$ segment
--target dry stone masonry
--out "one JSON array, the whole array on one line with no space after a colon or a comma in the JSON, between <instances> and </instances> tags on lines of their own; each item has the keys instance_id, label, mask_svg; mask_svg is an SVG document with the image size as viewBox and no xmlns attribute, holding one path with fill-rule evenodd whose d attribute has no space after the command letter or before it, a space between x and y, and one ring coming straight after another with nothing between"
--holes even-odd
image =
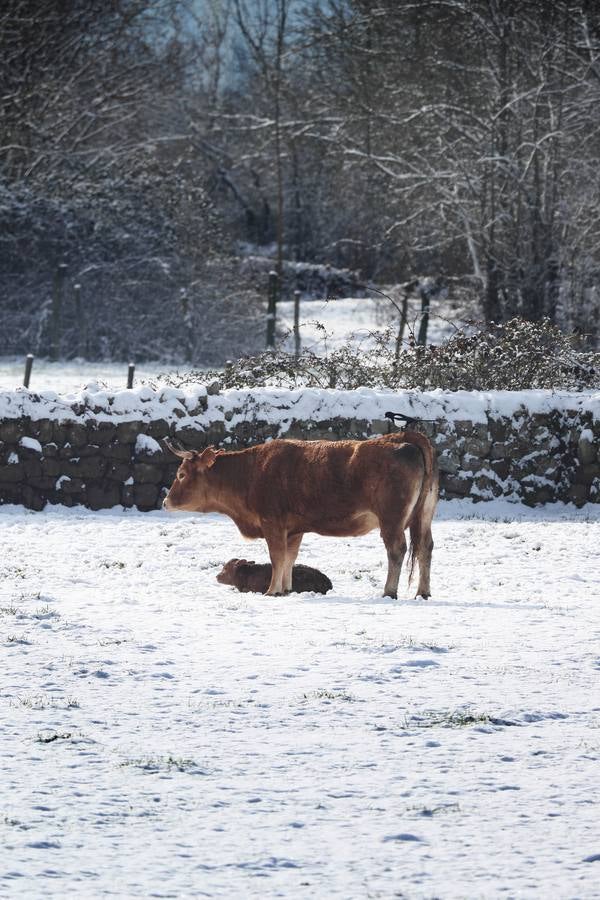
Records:
<instances>
[{"instance_id":1,"label":"dry stone masonry","mask_svg":"<svg viewBox=\"0 0 600 900\"><path fill-rule=\"evenodd\" d=\"M40 511L48 502L72 506L79 503L96 510L119 505L147 510L159 507L177 468L177 462L161 443L165 437L176 437L187 447L198 449L211 444L230 449L243 448L275 437L313 439L364 439L396 429L383 415L389 409L423 417L423 429L436 446L440 468L442 497L481 500L505 497L532 505L555 501L600 503L600 394L554 394L530 391L520 395L431 392L384 393L365 389L357 392L267 389L221 392L217 383L185 389L144 387L129 391L111 392L92 384L75 397L63 397L20 390L0 395L0 503L16 503Z\"/></svg>"}]
</instances>

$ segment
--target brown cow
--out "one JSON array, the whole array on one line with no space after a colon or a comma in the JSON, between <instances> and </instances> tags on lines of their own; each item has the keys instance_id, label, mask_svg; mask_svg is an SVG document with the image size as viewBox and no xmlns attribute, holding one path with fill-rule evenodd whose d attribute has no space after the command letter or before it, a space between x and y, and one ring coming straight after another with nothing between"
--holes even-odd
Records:
<instances>
[{"instance_id":1,"label":"brown cow","mask_svg":"<svg viewBox=\"0 0 600 900\"><path fill-rule=\"evenodd\" d=\"M163 503L164 509L223 513L233 520L244 537L266 539L272 564L272 575L267 595L291 591L292 571L304 533L311 532L331 536L358 536L379 527L388 554L388 569L384 595L396 598L400 572L407 547L404 530L411 530L410 570L416 560L419 566L418 596L430 597L430 570L432 547L431 525L438 497L437 465L430 441L420 432L405 431L364 441L307 441L279 439L240 451L225 451L209 446L202 452L177 449L167 442L169 449L182 459L175 479Z\"/></svg>"}]
</instances>

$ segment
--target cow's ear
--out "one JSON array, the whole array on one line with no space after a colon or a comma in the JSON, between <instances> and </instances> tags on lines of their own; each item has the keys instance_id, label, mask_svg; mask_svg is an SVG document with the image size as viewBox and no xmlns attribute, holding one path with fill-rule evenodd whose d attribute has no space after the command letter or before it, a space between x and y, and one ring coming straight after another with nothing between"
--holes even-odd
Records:
<instances>
[{"instance_id":1,"label":"cow's ear","mask_svg":"<svg viewBox=\"0 0 600 900\"><path fill-rule=\"evenodd\" d=\"M211 468L214 464L217 457L222 451L214 448L213 446L208 446L197 458L197 464L200 468L205 469Z\"/></svg>"}]
</instances>

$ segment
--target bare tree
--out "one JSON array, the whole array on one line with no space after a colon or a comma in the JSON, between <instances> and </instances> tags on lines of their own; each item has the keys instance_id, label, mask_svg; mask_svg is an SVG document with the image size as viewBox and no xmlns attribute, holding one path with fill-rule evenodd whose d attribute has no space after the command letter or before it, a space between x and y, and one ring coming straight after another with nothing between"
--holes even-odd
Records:
<instances>
[{"instance_id":1,"label":"bare tree","mask_svg":"<svg viewBox=\"0 0 600 900\"><path fill-rule=\"evenodd\" d=\"M0 138L0 311L4 352L27 349L73 355L81 345L76 333L85 315L88 336L87 351L94 356L158 356L178 358L187 333L180 302L182 289L193 300L195 320L203 323L193 341L195 357L204 352L214 364L217 332L220 344L239 329L251 345L250 330L236 323L245 316L220 316L216 276L217 260L226 256L222 228L211 197L204 160L198 158L194 136L187 128L183 98L192 88L189 60L202 35L189 31L189 11L177 0L114 0L108 14L106 4L77 0L66 5L58 0L7 0L0 12L0 111L6 126ZM63 272L59 317L53 287L57 271ZM239 301L242 309L249 305L247 295ZM224 278L225 290L231 292L231 281ZM233 267L223 259L224 274ZM206 89L217 90L216 81Z\"/></svg>"},{"instance_id":2,"label":"bare tree","mask_svg":"<svg viewBox=\"0 0 600 900\"><path fill-rule=\"evenodd\" d=\"M322 96L327 96L327 113L312 133L333 146L351 188L362 185L366 168L379 176L363 203L370 208L380 258L383 252L417 271L440 269L459 275L469 270L481 282L487 319L499 319L518 313L530 318L559 317L566 298L562 286L573 261L564 257L574 230L589 248L588 265L598 266L594 224L580 206L583 194L577 188L583 167L599 185L589 166L598 135L597 38L598 16L589 5L558 1L549 7L538 0L452 0L421 2L352 0L348 3L331 0L325 5L317 4L310 23L318 50L315 59L326 55L335 80L321 76ZM371 86L368 60L377 59L378 89ZM575 222L588 222L586 234Z\"/></svg>"},{"instance_id":3,"label":"bare tree","mask_svg":"<svg viewBox=\"0 0 600 900\"><path fill-rule=\"evenodd\" d=\"M251 3L246 0L234 0L236 21L242 35L245 48L258 72L268 103L268 110L271 122L261 122L272 134L276 192L276 269L280 284L283 276L284 214L284 156L282 126L282 106L290 9L294 0L261 0Z\"/></svg>"}]
</instances>

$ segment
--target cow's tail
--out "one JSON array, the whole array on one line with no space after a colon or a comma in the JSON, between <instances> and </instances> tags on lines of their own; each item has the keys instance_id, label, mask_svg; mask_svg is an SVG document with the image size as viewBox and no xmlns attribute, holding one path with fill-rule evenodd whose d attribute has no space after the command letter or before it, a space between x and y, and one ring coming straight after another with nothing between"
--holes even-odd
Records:
<instances>
[{"instance_id":1,"label":"cow's tail","mask_svg":"<svg viewBox=\"0 0 600 900\"><path fill-rule=\"evenodd\" d=\"M424 540L430 540L430 529L438 498L439 480L437 461L433 447L427 436L419 432L411 431L406 431L395 434L394 438L400 438L403 442L413 444L419 448L423 457L424 465L424 473L418 498L409 520L410 542L408 553L408 560L409 582L411 581L414 573L415 564L419 558L423 545Z\"/></svg>"}]
</instances>

